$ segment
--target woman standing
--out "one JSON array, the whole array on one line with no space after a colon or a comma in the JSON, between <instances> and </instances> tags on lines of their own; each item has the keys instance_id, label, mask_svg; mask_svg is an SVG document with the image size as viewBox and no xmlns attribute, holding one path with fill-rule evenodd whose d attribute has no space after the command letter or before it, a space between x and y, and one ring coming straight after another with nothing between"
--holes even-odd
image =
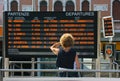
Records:
<instances>
[{"instance_id":1,"label":"woman standing","mask_svg":"<svg viewBox=\"0 0 120 81\"><path fill-rule=\"evenodd\" d=\"M50 48L52 52L56 55L57 55L57 60L56 64L58 68L62 70L67 69L74 69L74 62L76 65L76 69L80 69L80 64L78 58L78 54L77 56L76 52L73 47L74 43L74 39L72 35L68 33L66 33L62 35L60 39L60 42L56 43L53 44ZM63 71L59 73L60 77L78 77L78 73L77 75L76 72L67 72Z\"/></svg>"}]
</instances>

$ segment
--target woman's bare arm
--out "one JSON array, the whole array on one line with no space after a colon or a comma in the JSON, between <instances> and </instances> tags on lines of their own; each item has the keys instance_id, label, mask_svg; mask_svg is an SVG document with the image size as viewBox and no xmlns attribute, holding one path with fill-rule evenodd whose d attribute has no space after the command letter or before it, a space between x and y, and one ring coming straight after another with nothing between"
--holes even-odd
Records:
<instances>
[{"instance_id":1,"label":"woman's bare arm","mask_svg":"<svg viewBox=\"0 0 120 81\"><path fill-rule=\"evenodd\" d=\"M75 58L76 65L76 69L80 69L80 64L79 59L77 54Z\"/></svg>"},{"instance_id":2,"label":"woman's bare arm","mask_svg":"<svg viewBox=\"0 0 120 81\"><path fill-rule=\"evenodd\" d=\"M59 42L55 43L50 47L50 48L52 52L56 55L58 55L59 50L58 46L59 48L60 44Z\"/></svg>"}]
</instances>

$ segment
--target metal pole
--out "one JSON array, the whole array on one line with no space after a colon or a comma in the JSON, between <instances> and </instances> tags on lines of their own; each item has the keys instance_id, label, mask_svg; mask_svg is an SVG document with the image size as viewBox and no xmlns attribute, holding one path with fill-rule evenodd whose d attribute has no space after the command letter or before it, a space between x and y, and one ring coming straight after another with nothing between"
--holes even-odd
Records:
<instances>
[{"instance_id":1,"label":"metal pole","mask_svg":"<svg viewBox=\"0 0 120 81\"><path fill-rule=\"evenodd\" d=\"M38 62L37 63L37 69L41 69L41 61L40 63L41 59L42 58L37 58L37 61L40 61ZM41 76L41 72L37 72L37 76Z\"/></svg>"},{"instance_id":2,"label":"metal pole","mask_svg":"<svg viewBox=\"0 0 120 81\"><path fill-rule=\"evenodd\" d=\"M112 43L112 38L113 37L109 38L109 43Z\"/></svg>"},{"instance_id":3,"label":"metal pole","mask_svg":"<svg viewBox=\"0 0 120 81\"><path fill-rule=\"evenodd\" d=\"M9 69L9 58L5 58L5 69ZM8 77L9 76L9 72L3 72L5 73L5 77Z\"/></svg>"},{"instance_id":4,"label":"metal pole","mask_svg":"<svg viewBox=\"0 0 120 81\"><path fill-rule=\"evenodd\" d=\"M110 59L109 57L110 62L109 66L110 64L110 67L109 69L112 69L112 63L113 55ZM110 37L109 40L109 44L113 43L112 42L112 37ZM109 73L109 77L112 77L112 73Z\"/></svg>"},{"instance_id":5,"label":"metal pole","mask_svg":"<svg viewBox=\"0 0 120 81\"><path fill-rule=\"evenodd\" d=\"M0 81L3 81L2 71L0 69Z\"/></svg>"},{"instance_id":6,"label":"metal pole","mask_svg":"<svg viewBox=\"0 0 120 81\"><path fill-rule=\"evenodd\" d=\"M32 0L32 3L33 11L36 11L36 0Z\"/></svg>"},{"instance_id":7,"label":"metal pole","mask_svg":"<svg viewBox=\"0 0 120 81\"><path fill-rule=\"evenodd\" d=\"M0 69L1 71L8 72L22 72L20 71L28 72L32 72L30 71L36 72L40 71L41 72L59 72L63 71L72 72L107 72L116 73L114 72L120 73L120 70L88 70L84 69L86 70L79 69L73 70L75 69L66 69L62 70L56 69Z\"/></svg>"},{"instance_id":8,"label":"metal pole","mask_svg":"<svg viewBox=\"0 0 120 81\"><path fill-rule=\"evenodd\" d=\"M119 70L119 65L117 63L117 70ZM118 71L116 76L119 77L119 74Z\"/></svg>"},{"instance_id":9,"label":"metal pole","mask_svg":"<svg viewBox=\"0 0 120 81\"><path fill-rule=\"evenodd\" d=\"M23 64L21 62L20 67L22 70L23 68ZM21 70L21 75L24 76L24 72L22 71Z\"/></svg>"},{"instance_id":10,"label":"metal pole","mask_svg":"<svg viewBox=\"0 0 120 81\"><path fill-rule=\"evenodd\" d=\"M35 59L35 58L30 59L32 60L32 69L36 68L35 67L35 63L34 65ZM34 77L34 71L32 71L31 76Z\"/></svg>"},{"instance_id":11,"label":"metal pole","mask_svg":"<svg viewBox=\"0 0 120 81\"><path fill-rule=\"evenodd\" d=\"M110 57L110 68L109 68L111 71L112 67L112 59ZM109 77L112 77L112 73L109 72Z\"/></svg>"},{"instance_id":12,"label":"metal pole","mask_svg":"<svg viewBox=\"0 0 120 81\"><path fill-rule=\"evenodd\" d=\"M98 15L98 32L97 30L98 34L98 38L97 49L97 54L96 65L96 69L99 70L100 70L100 35L101 31L100 33L101 27L101 20L100 22L101 18L101 14L99 10ZM100 72L97 72L96 75L96 77L100 77Z\"/></svg>"},{"instance_id":13,"label":"metal pole","mask_svg":"<svg viewBox=\"0 0 120 81\"><path fill-rule=\"evenodd\" d=\"M4 24L5 20L4 17L5 19L5 14L3 14L3 33L2 46L3 46L2 49L2 69L3 69L7 68L5 66L6 62L5 64L5 59L6 55L4 54L6 54L5 47L5 40L6 42L5 37L5 22ZM5 77L5 72L4 71L0 72L2 73L2 77ZM7 0L7 5L8 3L8 0ZM8 5L7 6L7 10L8 9Z\"/></svg>"}]
</instances>

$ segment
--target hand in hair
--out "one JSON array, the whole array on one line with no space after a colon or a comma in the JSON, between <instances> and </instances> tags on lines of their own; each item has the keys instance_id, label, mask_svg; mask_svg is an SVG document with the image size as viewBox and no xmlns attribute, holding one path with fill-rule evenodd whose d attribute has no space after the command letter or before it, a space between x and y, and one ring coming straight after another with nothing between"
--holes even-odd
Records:
<instances>
[{"instance_id":1,"label":"hand in hair","mask_svg":"<svg viewBox=\"0 0 120 81\"><path fill-rule=\"evenodd\" d=\"M56 55L58 55L59 49L58 47L60 46L60 42L56 42L58 43L54 43L50 48L52 52Z\"/></svg>"}]
</instances>

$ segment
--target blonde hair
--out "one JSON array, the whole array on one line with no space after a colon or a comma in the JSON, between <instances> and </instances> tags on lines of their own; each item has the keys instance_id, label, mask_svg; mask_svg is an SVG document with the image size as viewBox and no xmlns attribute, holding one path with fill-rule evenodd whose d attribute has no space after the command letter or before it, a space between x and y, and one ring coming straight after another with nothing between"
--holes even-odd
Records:
<instances>
[{"instance_id":1,"label":"blonde hair","mask_svg":"<svg viewBox=\"0 0 120 81\"><path fill-rule=\"evenodd\" d=\"M60 43L63 48L70 47L74 45L74 38L71 34L67 33L66 33L62 35L60 39Z\"/></svg>"}]
</instances>

